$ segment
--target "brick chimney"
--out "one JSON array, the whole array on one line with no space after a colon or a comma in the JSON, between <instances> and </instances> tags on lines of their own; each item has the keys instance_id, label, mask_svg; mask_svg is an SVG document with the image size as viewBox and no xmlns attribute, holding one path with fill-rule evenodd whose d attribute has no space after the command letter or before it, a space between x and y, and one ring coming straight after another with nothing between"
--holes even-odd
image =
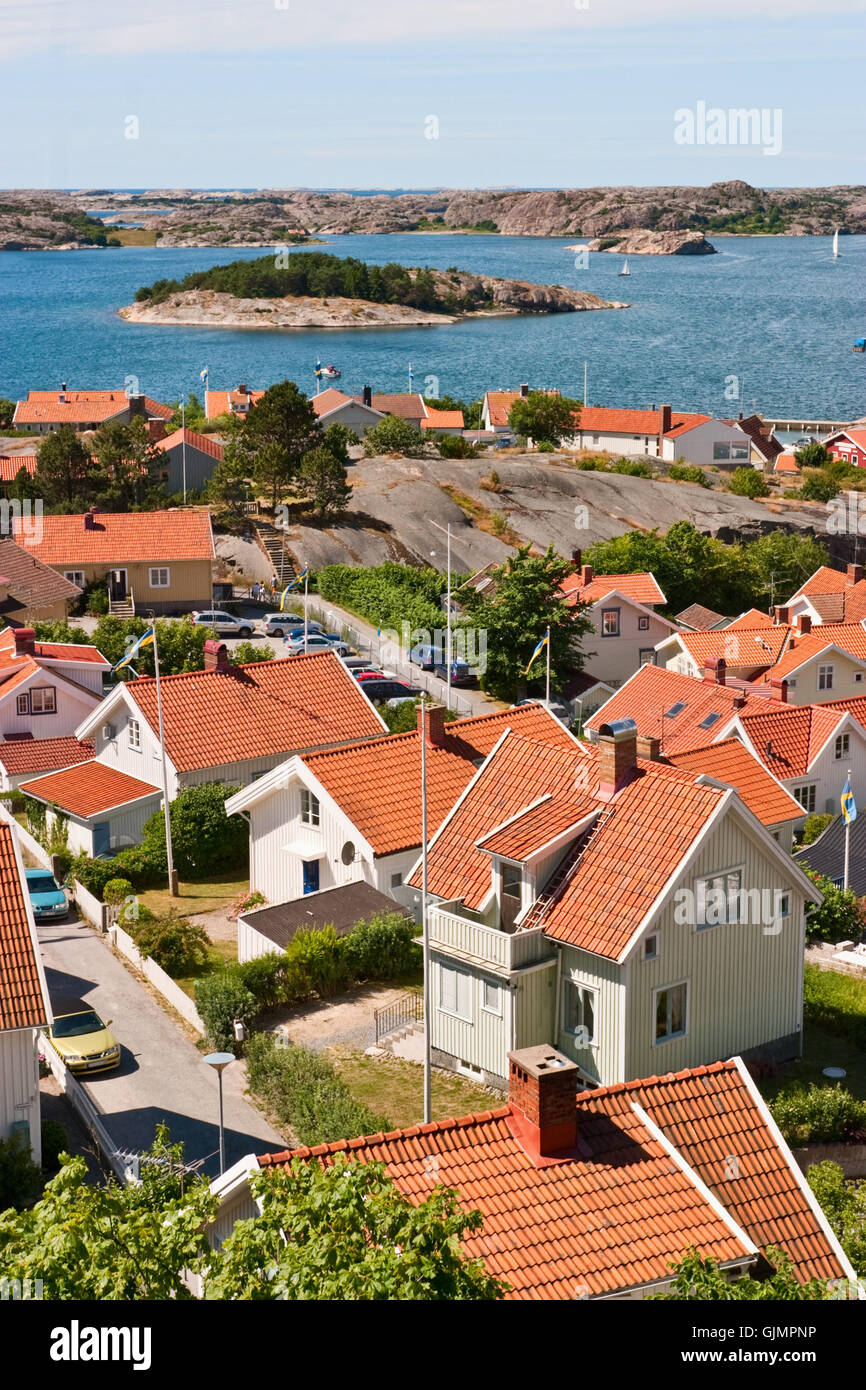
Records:
<instances>
[{"instance_id":1,"label":"brick chimney","mask_svg":"<svg viewBox=\"0 0 866 1390\"><path fill-rule=\"evenodd\" d=\"M576 1099L578 1088L578 1070L577 1065L549 1045L539 1045L509 1053L509 1098L517 1137L533 1159L557 1154L574 1149L578 1138Z\"/></svg>"},{"instance_id":2,"label":"brick chimney","mask_svg":"<svg viewBox=\"0 0 866 1390\"><path fill-rule=\"evenodd\" d=\"M23 627L14 630L14 636L15 652L16 656L33 656L35 653L35 630L31 627Z\"/></svg>"},{"instance_id":3,"label":"brick chimney","mask_svg":"<svg viewBox=\"0 0 866 1390\"><path fill-rule=\"evenodd\" d=\"M146 397L142 394L136 394L128 397L128 407L130 420L139 417L145 419L147 415L146 402Z\"/></svg>"},{"instance_id":4,"label":"brick chimney","mask_svg":"<svg viewBox=\"0 0 866 1390\"><path fill-rule=\"evenodd\" d=\"M740 691L735 695L733 702L733 710L738 711L744 708L747 702L747 698L744 692Z\"/></svg>"},{"instance_id":5,"label":"brick chimney","mask_svg":"<svg viewBox=\"0 0 866 1390\"><path fill-rule=\"evenodd\" d=\"M372 390L369 385L365 385L362 389L362 403L369 408L372 408Z\"/></svg>"},{"instance_id":6,"label":"brick chimney","mask_svg":"<svg viewBox=\"0 0 866 1390\"><path fill-rule=\"evenodd\" d=\"M426 717L427 733L427 747L441 747L445 746L445 705L427 705ZM417 730L420 735L422 731L422 709L420 704L417 709Z\"/></svg>"},{"instance_id":7,"label":"brick chimney","mask_svg":"<svg viewBox=\"0 0 866 1390\"><path fill-rule=\"evenodd\" d=\"M804 635L809 634L812 628L812 618L807 614L803 613L798 616L797 621L797 626L800 633Z\"/></svg>"},{"instance_id":8,"label":"brick chimney","mask_svg":"<svg viewBox=\"0 0 866 1390\"><path fill-rule=\"evenodd\" d=\"M99 511L98 507L94 505L83 516L83 525L84 529L91 530L96 529L96 517Z\"/></svg>"},{"instance_id":9,"label":"brick chimney","mask_svg":"<svg viewBox=\"0 0 866 1390\"><path fill-rule=\"evenodd\" d=\"M522 383L519 388L520 392L520 396L523 398L527 398L529 394L529 383Z\"/></svg>"},{"instance_id":10,"label":"brick chimney","mask_svg":"<svg viewBox=\"0 0 866 1390\"><path fill-rule=\"evenodd\" d=\"M851 587L862 580L864 576L864 566L857 564L848 564L846 570L846 586Z\"/></svg>"},{"instance_id":11,"label":"brick chimney","mask_svg":"<svg viewBox=\"0 0 866 1390\"><path fill-rule=\"evenodd\" d=\"M637 743L637 730L635 722L629 717L601 725L598 731L599 763L599 800L609 800L631 780L636 770Z\"/></svg>"},{"instance_id":12,"label":"brick chimney","mask_svg":"<svg viewBox=\"0 0 866 1390\"><path fill-rule=\"evenodd\" d=\"M594 574L592 565L582 564L580 567L580 587L585 587L592 583Z\"/></svg>"},{"instance_id":13,"label":"brick chimney","mask_svg":"<svg viewBox=\"0 0 866 1390\"><path fill-rule=\"evenodd\" d=\"M788 693L788 681L784 678L772 677L768 683L771 689L774 693L774 698L787 703Z\"/></svg>"},{"instance_id":14,"label":"brick chimney","mask_svg":"<svg viewBox=\"0 0 866 1390\"><path fill-rule=\"evenodd\" d=\"M775 615L774 622L778 625L789 625L791 620L790 615L790 608L785 604L780 606L776 606L774 611Z\"/></svg>"},{"instance_id":15,"label":"brick chimney","mask_svg":"<svg viewBox=\"0 0 866 1390\"><path fill-rule=\"evenodd\" d=\"M636 742L636 750L637 756L649 761L659 761L660 753L661 741L659 737L648 735L638 735Z\"/></svg>"},{"instance_id":16,"label":"brick chimney","mask_svg":"<svg viewBox=\"0 0 866 1390\"><path fill-rule=\"evenodd\" d=\"M724 685L726 684L726 659L722 656L717 657L709 656L704 663L704 674L703 678L705 683Z\"/></svg>"},{"instance_id":17,"label":"brick chimney","mask_svg":"<svg viewBox=\"0 0 866 1390\"><path fill-rule=\"evenodd\" d=\"M659 452L661 453L664 436L667 434L671 427L672 413L671 405L661 405L658 412L659 420L659 429L658 436Z\"/></svg>"},{"instance_id":18,"label":"brick chimney","mask_svg":"<svg viewBox=\"0 0 866 1390\"><path fill-rule=\"evenodd\" d=\"M204 645L204 670L214 672L227 674L232 672L234 668L230 660L226 644L210 638Z\"/></svg>"},{"instance_id":19,"label":"brick chimney","mask_svg":"<svg viewBox=\"0 0 866 1390\"><path fill-rule=\"evenodd\" d=\"M237 389L237 394L243 396L249 395L249 391L248 386L244 383L239 383Z\"/></svg>"}]
</instances>

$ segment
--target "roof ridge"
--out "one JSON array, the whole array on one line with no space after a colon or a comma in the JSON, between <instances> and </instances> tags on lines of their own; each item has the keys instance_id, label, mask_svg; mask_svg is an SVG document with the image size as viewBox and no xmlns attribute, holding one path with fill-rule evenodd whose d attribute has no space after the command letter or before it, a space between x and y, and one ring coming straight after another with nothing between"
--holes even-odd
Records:
<instances>
[{"instance_id":1,"label":"roof ridge","mask_svg":"<svg viewBox=\"0 0 866 1390\"><path fill-rule=\"evenodd\" d=\"M263 1160L270 1160L265 1166L272 1166L278 1162L286 1162L294 1158L303 1158L345 1152L358 1148L396 1139L438 1133L457 1128L467 1128L494 1120L506 1118L513 1110L509 1103L492 1110L473 1112L466 1116L450 1117L424 1123L420 1122L387 1132L380 1131L347 1139L341 1139L312 1146L306 1146L258 1155L260 1167Z\"/></svg>"}]
</instances>

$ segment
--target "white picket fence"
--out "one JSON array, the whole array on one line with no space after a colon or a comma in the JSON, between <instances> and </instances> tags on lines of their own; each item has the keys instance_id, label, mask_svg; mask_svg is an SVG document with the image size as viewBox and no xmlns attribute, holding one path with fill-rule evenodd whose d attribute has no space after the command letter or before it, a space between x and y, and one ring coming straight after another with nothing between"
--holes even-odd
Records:
<instances>
[{"instance_id":1,"label":"white picket fence","mask_svg":"<svg viewBox=\"0 0 866 1390\"><path fill-rule=\"evenodd\" d=\"M108 935L112 945L141 971L154 987L190 1025L203 1036L206 1030L193 1001L161 967L150 957L142 956L133 939L121 926L114 924L108 928Z\"/></svg>"},{"instance_id":2,"label":"white picket fence","mask_svg":"<svg viewBox=\"0 0 866 1390\"><path fill-rule=\"evenodd\" d=\"M128 1178L128 1166L119 1153L116 1145L105 1126L104 1119L82 1086L53 1047L44 1031L39 1038L39 1050L68 1100L80 1118L86 1130L92 1135L104 1157L118 1177L125 1182Z\"/></svg>"}]
</instances>

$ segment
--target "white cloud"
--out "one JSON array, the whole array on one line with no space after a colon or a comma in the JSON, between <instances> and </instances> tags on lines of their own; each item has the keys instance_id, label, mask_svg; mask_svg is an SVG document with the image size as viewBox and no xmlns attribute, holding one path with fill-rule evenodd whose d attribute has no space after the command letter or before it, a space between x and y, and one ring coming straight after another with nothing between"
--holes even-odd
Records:
<instances>
[{"instance_id":1,"label":"white cloud","mask_svg":"<svg viewBox=\"0 0 866 1390\"><path fill-rule=\"evenodd\" d=\"M331 0L325 5L311 5L308 0L120 0L0 0L0 55L8 59L59 48L74 56L90 54L121 56L172 54L287 52L359 44L473 38L482 62L486 44L493 45L499 36L592 28L644 28L672 21L732 26L746 18L776 20L817 19L814 0L717 0L696 10L693 0L525 0L368 0ZM865 0L828 0L819 17L862 13Z\"/></svg>"}]
</instances>

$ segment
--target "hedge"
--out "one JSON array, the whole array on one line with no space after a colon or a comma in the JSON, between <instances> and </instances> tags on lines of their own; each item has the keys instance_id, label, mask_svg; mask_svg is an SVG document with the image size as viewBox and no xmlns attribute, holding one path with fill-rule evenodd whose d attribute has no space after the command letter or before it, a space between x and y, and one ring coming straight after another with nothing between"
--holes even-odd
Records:
<instances>
[{"instance_id":1,"label":"hedge","mask_svg":"<svg viewBox=\"0 0 866 1390\"><path fill-rule=\"evenodd\" d=\"M446 626L446 617L439 601L447 588L445 576L430 568L421 569L393 562L388 562L377 567L364 569L347 565L328 565L317 573L318 592L327 600L345 607L377 626L399 630L404 620L414 628L433 630Z\"/></svg>"},{"instance_id":2,"label":"hedge","mask_svg":"<svg viewBox=\"0 0 866 1390\"><path fill-rule=\"evenodd\" d=\"M247 1050L248 1077L250 1089L261 1098L281 1122L290 1126L300 1144L310 1146L358 1136L390 1131L390 1121L356 1100L330 1063L322 1056L298 1045L281 1046L271 1033L258 1033L250 1040Z\"/></svg>"},{"instance_id":3,"label":"hedge","mask_svg":"<svg viewBox=\"0 0 866 1390\"><path fill-rule=\"evenodd\" d=\"M850 1141L860 1137L866 1129L866 1102L859 1101L840 1085L830 1086L813 1084L806 1089L799 1087L781 1094L770 1104L771 1111L786 1141L797 1147L818 1143L836 1143Z\"/></svg>"}]
</instances>

